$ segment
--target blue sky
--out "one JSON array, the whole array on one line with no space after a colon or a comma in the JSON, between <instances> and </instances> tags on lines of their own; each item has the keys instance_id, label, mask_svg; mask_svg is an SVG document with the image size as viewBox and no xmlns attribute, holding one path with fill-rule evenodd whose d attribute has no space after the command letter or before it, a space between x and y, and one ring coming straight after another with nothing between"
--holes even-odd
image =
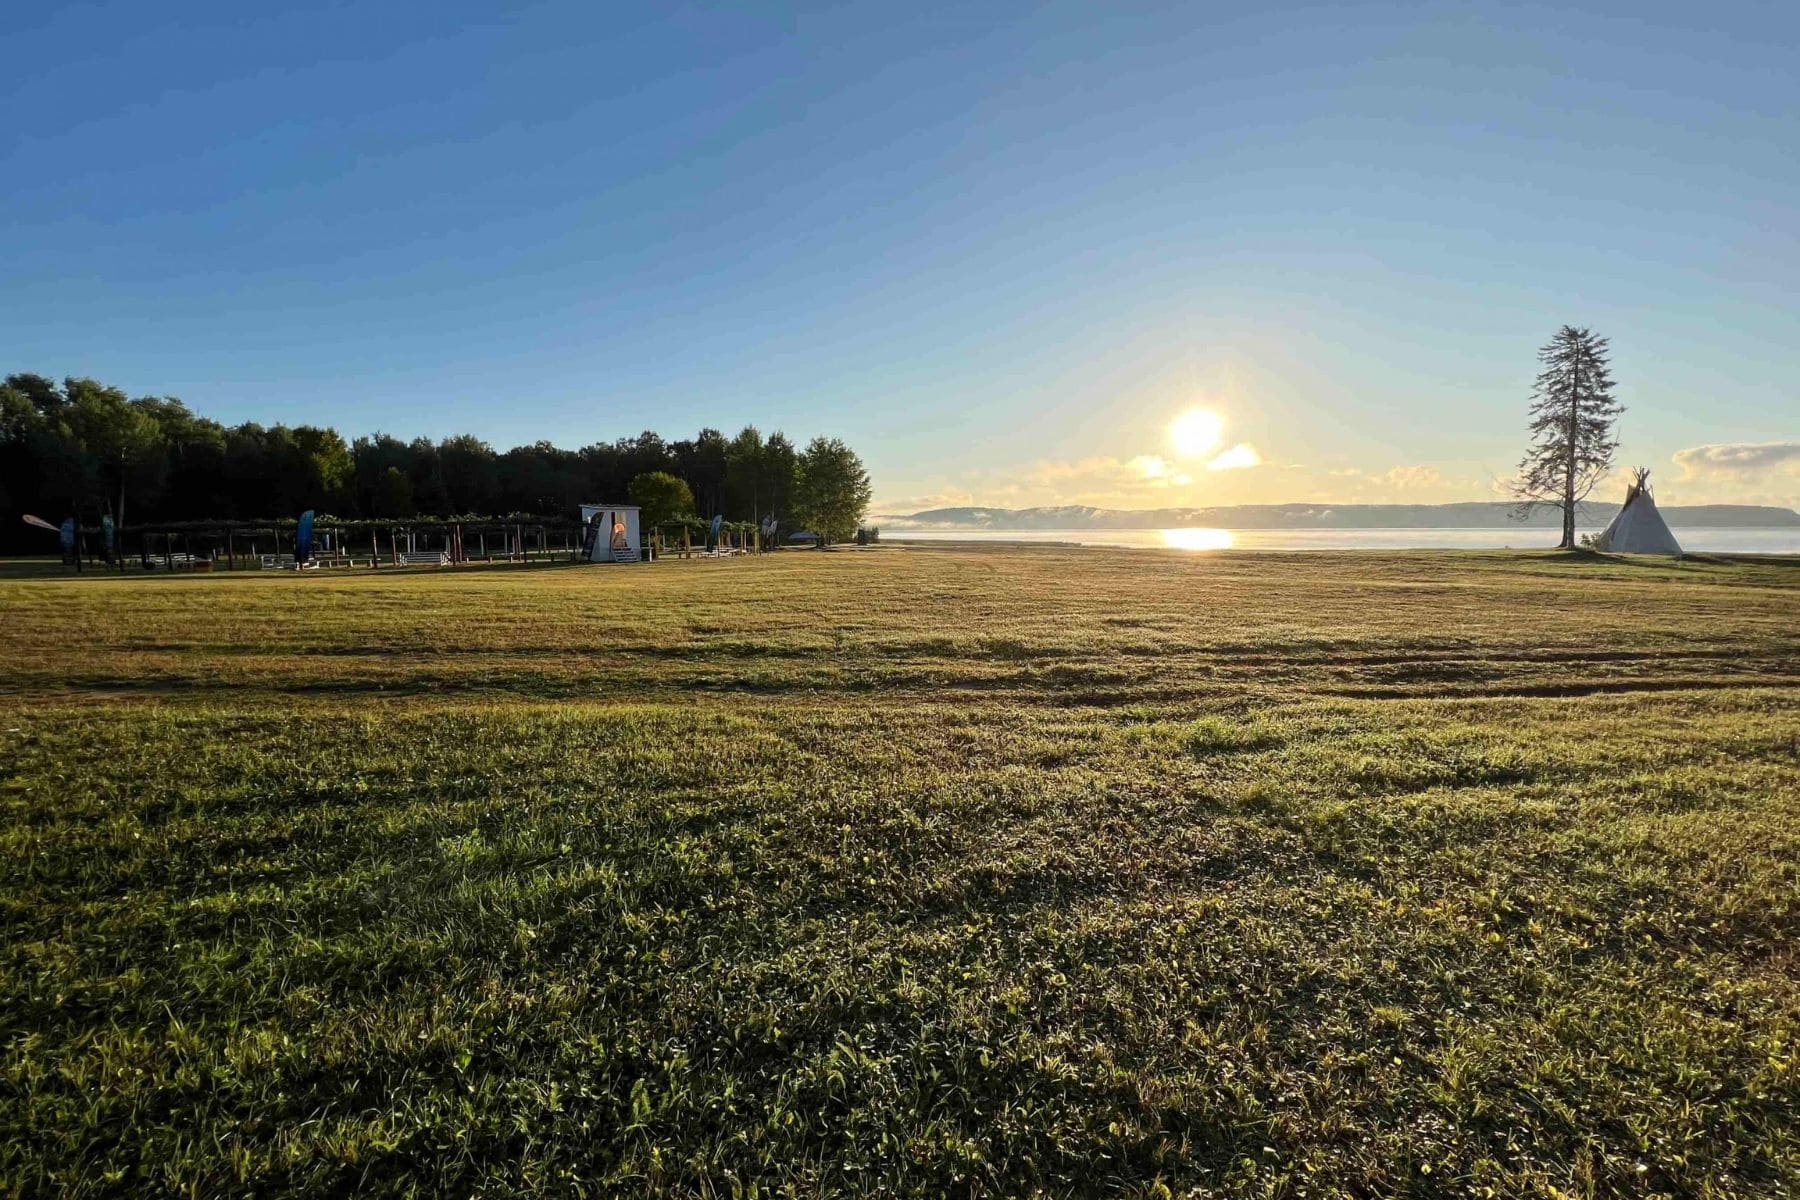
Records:
<instances>
[{"instance_id":1,"label":"blue sky","mask_svg":"<svg viewBox=\"0 0 1800 1200\"><path fill-rule=\"evenodd\" d=\"M1665 500L1800 500L1800 5L1772 4L1166 6L906 4L827 6L173 4L7 6L0 203L0 369L94 375L138 393L174 394L219 419L330 423L342 429L582 444L651 428L682 436L703 425L841 435L863 452L886 510L942 503L1210 504L1236 501L1484 498L1517 460L1536 347L1566 320L1610 335L1625 404L1622 457L1656 468ZM1219 412L1235 470L1175 452L1168 422L1194 406Z\"/></svg>"}]
</instances>

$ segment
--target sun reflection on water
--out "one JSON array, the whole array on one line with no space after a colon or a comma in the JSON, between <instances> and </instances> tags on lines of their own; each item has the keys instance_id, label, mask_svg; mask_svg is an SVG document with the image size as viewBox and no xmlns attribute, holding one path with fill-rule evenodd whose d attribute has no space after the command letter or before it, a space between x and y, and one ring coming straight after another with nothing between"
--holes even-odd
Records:
<instances>
[{"instance_id":1,"label":"sun reflection on water","mask_svg":"<svg viewBox=\"0 0 1800 1200\"><path fill-rule=\"evenodd\" d=\"M1159 531L1164 544L1171 548L1196 551L1228 549L1234 544L1231 531L1221 528L1195 527L1163 529Z\"/></svg>"}]
</instances>

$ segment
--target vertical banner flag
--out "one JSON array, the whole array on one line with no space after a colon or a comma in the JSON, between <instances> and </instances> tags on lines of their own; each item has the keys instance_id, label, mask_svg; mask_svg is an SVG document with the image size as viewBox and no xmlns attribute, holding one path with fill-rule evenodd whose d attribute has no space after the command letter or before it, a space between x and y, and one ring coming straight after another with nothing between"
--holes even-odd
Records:
<instances>
[{"instance_id":1,"label":"vertical banner flag","mask_svg":"<svg viewBox=\"0 0 1800 1200\"><path fill-rule=\"evenodd\" d=\"M707 537L707 551L711 553L717 550L722 522L722 514L716 514L709 525Z\"/></svg>"},{"instance_id":2,"label":"vertical banner flag","mask_svg":"<svg viewBox=\"0 0 1800 1200\"><path fill-rule=\"evenodd\" d=\"M76 523L73 516L65 519L60 528L61 549L63 553L64 565L76 565Z\"/></svg>"},{"instance_id":3,"label":"vertical banner flag","mask_svg":"<svg viewBox=\"0 0 1800 1200\"><path fill-rule=\"evenodd\" d=\"M102 515L101 523L102 527L104 561L110 565L114 560L115 552L115 524L113 518L110 514Z\"/></svg>"},{"instance_id":4,"label":"vertical banner flag","mask_svg":"<svg viewBox=\"0 0 1800 1200\"><path fill-rule=\"evenodd\" d=\"M310 560L313 538L314 511L309 509L303 512L300 516L297 529L295 558L296 566L302 565Z\"/></svg>"},{"instance_id":5,"label":"vertical banner flag","mask_svg":"<svg viewBox=\"0 0 1800 1200\"><path fill-rule=\"evenodd\" d=\"M582 544L581 556L582 560L590 562L594 560L594 554L600 532L603 514L596 512L585 527Z\"/></svg>"}]
</instances>

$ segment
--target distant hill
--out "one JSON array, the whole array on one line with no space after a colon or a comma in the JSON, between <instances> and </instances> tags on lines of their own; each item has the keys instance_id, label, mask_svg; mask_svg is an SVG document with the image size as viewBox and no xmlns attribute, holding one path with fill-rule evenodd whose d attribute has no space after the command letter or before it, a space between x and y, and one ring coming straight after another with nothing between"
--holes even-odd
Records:
<instances>
[{"instance_id":1,"label":"distant hill","mask_svg":"<svg viewBox=\"0 0 1800 1200\"><path fill-rule=\"evenodd\" d=\"M1058 506L1015 509L971 507L946 508L878 517L877 521L893 529L1052 530L1136 529L1193 526L1239 529L1343 529L1559 527L1561 515L1553 508L1539 508L1527 522L1517 522L1510 517L1514 506L1507 502L1468 502L1436 505L1290 504L1120 510L1081 506ZM1800 528L1800 512L1781 507L1749 505L1660 506L1664 518L1673 528ZM1581 520L1584 525L1604 525L1619 511L1616 503L1582 504Z\"/></svg>"}]
</instances>

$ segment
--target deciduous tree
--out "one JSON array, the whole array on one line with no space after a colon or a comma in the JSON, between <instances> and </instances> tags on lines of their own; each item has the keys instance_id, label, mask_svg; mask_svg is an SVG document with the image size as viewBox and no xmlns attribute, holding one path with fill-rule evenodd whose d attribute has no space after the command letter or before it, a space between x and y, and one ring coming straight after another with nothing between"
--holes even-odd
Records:
<instances>
[{"instance_id":1,"label":"deciduous tree","mask_svg":"<svg viewBox=\"0 0 1800 1200\"><path fill-rule=\"evenodd\" d=\"M636 476L629 485L630 500L641 510L642 527L647 531L678 518L694 515L694 498L687 484L681 479L666 472L650 472Z\"/></svg>"},{"instance_id":2,"label":"deciduous tree","mask_svg":"<svg viewBox=\"0 0 1800 1200\"><path fill-rule=\"evenodd\" d=\"M63 392L66 402L58 418L90 462L99 510L109 511L118 524L125 523L127 495L150 499L162 486L167 470L161 430L154 416L137 403L128 400L121 390L86 379L65 379Z\"/></svg>"},{"instance_id":3,"label":"deciduous tree","mask_svg":"<svg viewBox=\"0 0 1800 1200\"><path fill-rule=\"evenodd\" d=\"M845 443L837 439L815 438L800 456L796 482L796 516L826 542L843 541L853 536L867 509L872 493L869 477L860 459Z\"/></svg>"},{"instance_id":4,"label":"deciduous tree","mask_svg":"<svg viewBox=\"0 0 1800 1200\"><path fill-rule=\"evenodd\" d=\"M800 457L789 437L747 426L729 440L715 428L702 429L693 439L670 443L654 431L567 451L541 439L500 453L473 435L403 440L379 432L349 444L329 427L241 424L227 428L170 397L128 398L122 390L87 379L56 380L18 372L0 381L0 551L33 546L17 516L27 512L55 518L74 515L87 524L109 511L119 523L290 518L307 507L337 517L398 518L471 514L571 516L581 501L615 502L627 496L639 476L660 475L685 485L672 502L647 506L666 520L718 514L735 521L777 516L788 530L798 527ZM853 532L829 516L844 493L829 486L834 470L828 455L815 464L813 493L822 533L841 538Z\"/></svg>"}]
</instances>

